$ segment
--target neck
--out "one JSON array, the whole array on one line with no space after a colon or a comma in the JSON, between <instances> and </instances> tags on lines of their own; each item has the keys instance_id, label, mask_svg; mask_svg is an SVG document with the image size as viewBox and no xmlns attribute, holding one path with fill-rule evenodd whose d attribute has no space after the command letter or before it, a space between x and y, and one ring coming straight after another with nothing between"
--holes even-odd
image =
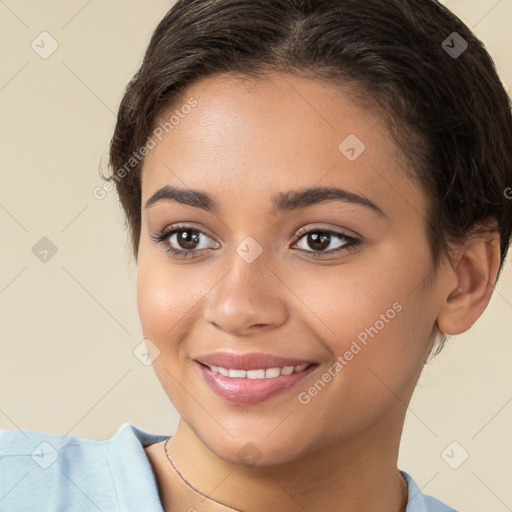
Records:
<instances>
[{"instance_id":1,"label":"neck","mask_svg":"<svg viewBox=\"0 0 512 512\"><path fill-rule=\"evenodd\" d=\"M397 401L377 422L347 439L335 441L324 440L299 459L269 466L246 466L227 462L209 449L196 435L186 422L180 421L177 431L168 444L168 453L184 478L194 487L212 499L229 507L247 512L278 509L283 512L293 512L298 510L321 511L378 510L382 512L404 512L407 501L407 488L397 468L399 442L405 409L404 404ZM401 409L402 421L397 421L397 409Z\"/></svg>"}]
</instances>

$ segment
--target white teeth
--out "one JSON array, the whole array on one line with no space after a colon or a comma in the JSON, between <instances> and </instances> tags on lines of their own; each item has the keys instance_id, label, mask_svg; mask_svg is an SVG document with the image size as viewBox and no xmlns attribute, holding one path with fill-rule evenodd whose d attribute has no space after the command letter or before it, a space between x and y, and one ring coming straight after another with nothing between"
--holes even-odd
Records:
<instances>
[{"instance_id":1,"label":"white teeth","mask_svg":"<svg viewBox=\"0 0 512 512\"><path fill-rule=\"evenodd\" d=\"M253 379L274 378L283 375L288 375L303 371L310 364L303 364L296 366L287 366L280 368L279 367L264 369L247 370L235 369L228 369L216 366L209 366L212 371L231 378L246 378Z\"/></svg>"},{"instance_id":2,"label":"white teeth","mask_svg":"<svg viewBox=\"0 0 512 512\"><path fill-rule=\"evenodd\" d=\"M265 378L274 378L279 376L280 374L280 368L269 368L265 370Z\"/></svg>"},{"instance_id":3,"label":"white teeth","mask_svg":"<svg viewBox=\"0 0 512 512\"><path fill-rule=\"evenodd\" d=\"M218 372L225 376L229 376L229 370L221 367L219 367L218 370Z\"/></svg>"},{"instance_id":4,"label":"white teeth","mask_svg":"<svg viewBox=\"0 0 512 512\"><path fill-rule=\"evenodd\" d=\"M246 378L246 374L247 374L246 370L233 369L229 369L228 372L229 372L228 376L232 378Z\"/></svg>"},{"instance_id":5,"label":"white teeth","mask_svg":"<svg viewBox=\"0 0 512 512\"><path fill-rule=\"evenodd\" d=\"M256 370L248 370L247 373L247 378L252 379L258 379L265 378L266 372L264 369L258 369Z\"/></svg>"}]
</instances>

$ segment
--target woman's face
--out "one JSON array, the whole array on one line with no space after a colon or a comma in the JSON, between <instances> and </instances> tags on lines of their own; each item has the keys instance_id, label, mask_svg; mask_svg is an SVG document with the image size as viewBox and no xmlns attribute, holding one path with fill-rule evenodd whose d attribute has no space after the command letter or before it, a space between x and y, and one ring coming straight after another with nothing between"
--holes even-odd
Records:
<instances>
[{"instance_id":1,"label":"woman's face","mask_svg":"<svg viewBox=\"0 0 512 512\"><path fill-rule=\"evenodd\" d=\"M224 459L236 463L248 459L260 465L286 461L348 441L369 428L398 433L402 425L405 408L433 342L432 335L442 295L441 277L429 285L432 270L424 225L426 208L425 196L405 175L395 146L379 114L358 108L348 89L285 74L272 74L265 80L243 82L227 74L196 82L161 120L171 122L152 137L156 145L146 157L142 178L142 224L138 262L138 308L145 338L149 339L156 374L180 415L204 445ZM302 374L282 375L272 382L272 373L250 373L265 379L228 377L202 366L198 361L221 351L241 355L258 353L312 363ZM146 208L146 202L165 186L181 191L179 200L163 192ZM292 366L263 360L254 361L251 369ZM178 224L180 229L160 243L152 238ZM186 252L186 259L167 252L165 246ZM237 369L236 362L227 360L225 367ZM192 191L208 195L209 201L194 195ZM329 194L316 188L340 189Z\"/></svg>"}]
</instances>

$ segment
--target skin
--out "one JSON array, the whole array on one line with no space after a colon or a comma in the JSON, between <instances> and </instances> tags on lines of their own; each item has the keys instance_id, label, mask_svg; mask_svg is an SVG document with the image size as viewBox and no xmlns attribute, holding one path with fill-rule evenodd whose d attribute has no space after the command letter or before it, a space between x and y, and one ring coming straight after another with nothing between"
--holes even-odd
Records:
<instances>
[{"instance_id":1,"label":"skin","mask_svg":"<svg viewBox=\"0 0 512 512\"><path fill-rule=\"evenodd\" d=\"M433 273L424 224L428 205L422 191L406 175L402 158L378 113L357 106L350 89L286 74L271 73L266 79L241 81L232 75L218 75L195 83L185 92L178 106L194 96L199 103L147 154L142 173L142 204L165 184L210 192L222 206L219 215L166 199L143 211L138 264L138 308L144 335L161 351L153 363L158 379L182 418L168 448L174 462L191 484L220 503L248 512L267 510L347 511L370 510L397 512L405 509L407 494L397 470L398 449L407 406L437 333L458 334L468 329L486 309L499 265L498 234L482 236L454 249L452 264L445 259L437 274ZM295 387L258 405L235 405L216 397L200 377L194 357L219 350L269 353L317 361L320 366ZM383 210L385 217L362 205L331 201L276 215L269 213L273 194L313 186L338 186L367 197ZM162 442L144 448L154 470L165 511L193 505L198 510L218 510L186 496L165 454ZM298 395L311 387L351 345L364 329L374 325L397 302L403 307L307 405L299 402ZM196 253L189 259L177 260L149 237L175 223L187 223L204 232ZM333 230L360 238L359 246L313 259L317 246L295 236L301 227ZM337 147L350 134L356 134L367 148L355 161L349 161ZM235 250L247 236L256 240L264 252L249 264ZM257 447L260 457L253 466L244 465L236 453L249 441ZM333 236L327 250L343 247L344 241ZM183 249L174 235L172 247Z\"/></svg>"}]
</instances>

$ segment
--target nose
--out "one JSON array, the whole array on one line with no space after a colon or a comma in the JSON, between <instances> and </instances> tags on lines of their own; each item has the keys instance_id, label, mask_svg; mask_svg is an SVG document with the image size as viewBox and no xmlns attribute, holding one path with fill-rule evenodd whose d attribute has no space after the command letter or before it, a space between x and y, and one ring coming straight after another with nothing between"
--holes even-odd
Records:
<instances>
[{"instance_id":1,"label":"nose","mask_svg":"<svg viewBox=\"0 0 512 512\"><path fill-rule=\"evenodd\" d=\"M226 333L236 336L246 336L257 331L274 329L285 323L288 316L288 309L286 303L286 295L282 281L278 278L274 269L270 268L263 253L250 264L236 253L230 268L210 291L207 295L204 316L207 321Z\"/></svg>"}]
</instances>

